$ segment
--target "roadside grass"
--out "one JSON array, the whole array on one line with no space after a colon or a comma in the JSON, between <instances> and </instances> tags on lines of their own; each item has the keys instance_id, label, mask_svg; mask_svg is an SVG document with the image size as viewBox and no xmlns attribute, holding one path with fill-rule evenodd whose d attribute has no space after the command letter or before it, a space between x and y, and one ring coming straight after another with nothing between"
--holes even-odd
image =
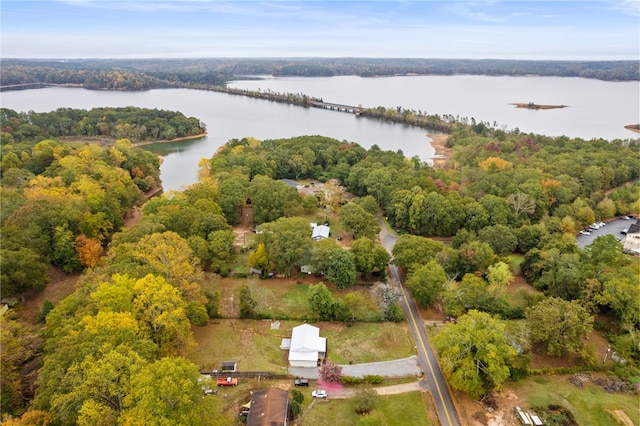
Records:
<instances>
[{"instance_id":1,"label":"roadside grass","mask_svg":"<svg viewBox=\"0 0 640 426\"><path fill-rule=\"evenodd\" d=\"M203 371L211 371L219 368L223 360L237 360L239 371L264 371L279 374L287 374L287 351L280 349L281 338L290 336L292 328L303 323L299 321L280 321L280 329L271 329L271 320L254 320L220 319L201 327L192 327L197 346L188 351L185 357L193 362ZM315 323L320 329L320 336L327 337L328 351L328 359L339 364L362 363L384 361L408 357L414 354L410 333L406 323L357 323L351 326L340 323Z\"/></svg>"},{"instance_id":2,"label":"roadside grass","mask_svg":"<svg viewBox=\"0 0 640 426\"><path fill-rule=\"evenodd\" d=\"M321 336L327 337L328 357L332 362L340 364L353 364L385 361L409 357L415 353L409 329L407 323L394 323L384 322L382 323L357 323L351 326L333 324L321 325Z\"/></svg>"},{"instance_id":3,"label":"roadside grass","mask_svg":"<svg viewBox=\"0 0 640 426\"><path fill-rule=\"evenodd\" d=\"M637 395L617 393L609 393L600 387L593 384L586 384L584 389L580 389L568 382L566 376L539 376L513 383L509 383L508 387L522 399L526 400L530 407L545 407L549 405L560 405L570 410L579 425L613 425L618 424L607 411L622 410L637 424L639 420L638 399Z\"/></svg>"},{"instance_id":4,"label":"roadside grass","mask_svg":"<svg viewBox=\"0 0 640 426\"><path fill-rule=\"evenodd\" d=\"M354 401L350 399L339 400L317 401L310 410L306 413L301 425L306 426L347 425L364 425L379 424L389 426L411 426L436 425L431 420L427 409L428 403L426 394L419 392L412 392L404 394L379 396L377 405L369 415L361 416L354 412Z\"/></svg>"}]
</instances>

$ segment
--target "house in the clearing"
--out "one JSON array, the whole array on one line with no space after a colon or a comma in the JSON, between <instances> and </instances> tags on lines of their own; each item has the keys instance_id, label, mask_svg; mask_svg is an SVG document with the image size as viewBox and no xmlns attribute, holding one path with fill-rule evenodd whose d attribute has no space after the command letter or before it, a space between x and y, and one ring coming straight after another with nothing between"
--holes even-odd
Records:
<instances>
[{"instance_id":1,"label":"house in the clearing","mask_svg":"<svg viewBox=\"0 0 640 426\"><path fill-rule=\"evenodd\" d=\"M253 391L246 422L246 426L288 426L289 422L288 413L289 415L289 405L288 394L286 390L275 388L270 388Z\"/></svg>"},{"instance_id":2,"label":"house in the clearing","mask_svg":"<svg viewBox=\"0 0 640 426\"><path fill-rule=\"evenodd\" d=\"M623 246L623 250L625 253L632 254L637 256L640 255L640 220L637 220L636 223L632 224L628 229L626 237L622 241Z\"/></svg>"},{"instance_id":3,"label":"house in the clearing","mask_svg":"<svg viewBox=\"0 0 640 426\"><path fill-rule=\"evenodd\" d=\"M288 357L290 366L295 367L317 367L321 361L326 357L326 338L319 336L319 328L308 324L304 324L293 328L291 338L282 340L281 349L289 349L289 355Z\"/></svg>"},{"instance_id":4,"label":"house in the clearing","mask_svg":"<svg viewBox=\"0 0 640 426\"><path fill-rule=\"evenodd\" d=\"M326 225L315 225L317 226L312 226L312 238L314 241L318 241L322 239L328 238L330 234L330 227Z\"/></svg>"}]
</instances>

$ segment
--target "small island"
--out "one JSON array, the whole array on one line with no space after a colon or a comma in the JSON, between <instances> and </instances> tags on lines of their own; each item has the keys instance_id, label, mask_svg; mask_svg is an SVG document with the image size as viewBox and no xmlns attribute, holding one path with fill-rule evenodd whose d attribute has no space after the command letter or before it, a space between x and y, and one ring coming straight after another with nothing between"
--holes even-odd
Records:
<instances>
[{"instance_id":1,"label":"small island","mask_svg":"<svg viewBox=\"0 0 640 426\"><path fill-rule=\"evenodd\" d=\"M522 108L538 110L539 109L552 109L565 108L568 106L564 105L541 105L530 102L528 103L512 103L509 105L513 105L517 108Z\"/></svg>"}]
</instances>

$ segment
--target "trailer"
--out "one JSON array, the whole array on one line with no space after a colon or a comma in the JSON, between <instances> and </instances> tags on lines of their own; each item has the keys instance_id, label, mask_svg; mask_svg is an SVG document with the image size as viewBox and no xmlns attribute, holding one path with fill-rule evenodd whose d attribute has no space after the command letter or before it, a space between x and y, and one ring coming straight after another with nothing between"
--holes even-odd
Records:
<instances>
[{"instance_id":1,"label":"trailer","mask_svg":"<svg viewBox=\"0 0 640 426\"><path fill-rule=\"evenodd\" d=\"M221 378L217 379L217 386L236 386L238 382L237 378L228 377L226 378Z\"/></svg>"}]
</instances>

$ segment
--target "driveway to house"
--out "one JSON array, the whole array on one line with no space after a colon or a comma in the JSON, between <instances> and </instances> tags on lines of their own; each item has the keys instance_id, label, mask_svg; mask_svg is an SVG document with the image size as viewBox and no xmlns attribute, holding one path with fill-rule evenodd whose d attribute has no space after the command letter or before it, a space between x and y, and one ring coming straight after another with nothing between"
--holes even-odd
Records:
<instances>
[{"instance_id":1,"label":"driveway to house","mask_svg":"<svg viewBox=\"0 0 640 426\"><path fill-rule=\"evenodd\" d=\"M418 363L418 359L415 355L410 357L395 360L379 362L358 364L342 365L342 376L363 377L367 375L379 375L388 378L394 378L412 376L418 377L421 373L421 369ZM318 368L289 367L289 374L295 377L317 380L319 377Z\"/></svg>"},{"instance_id":2,"label":"driveway to house","mask_svg":"<svg viewBox=\"0 0 640 426\"><path fill-rule=\"evenodd\" d=\"M401 305L415 341L420 365L425 374L426 384L427 389L432 393L436 408L438 417L442 425L458 426L462 424L447 385L435 355L430 345L423 322L420 317L415 303L408 290L404 285L404 277L397 265L389 264L390 277L398 283L398 287L401 293ZM390 254L397 238L390 230L379 213L378 218L381 227L380 236L380 242Z\"/></svg>"}]
</instances>

